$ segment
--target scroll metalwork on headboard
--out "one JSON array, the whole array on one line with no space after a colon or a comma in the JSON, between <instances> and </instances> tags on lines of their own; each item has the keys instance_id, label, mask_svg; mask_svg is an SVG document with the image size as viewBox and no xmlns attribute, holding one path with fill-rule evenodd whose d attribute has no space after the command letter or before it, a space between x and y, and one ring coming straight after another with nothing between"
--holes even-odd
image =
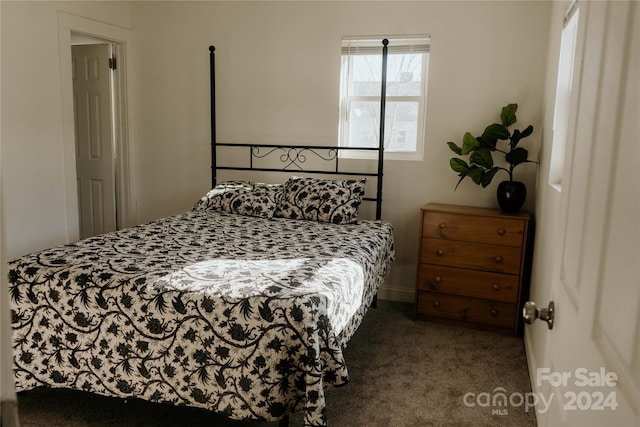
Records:
<instances>
[{"instance_id":1,"label":"scroll metalwork on headboard","mask_svg":"<svg viewBox=\"0 0 640 427\"><path fill-rule=\"evenodd\" d=\"M304 171L303 167L307 160L307 155L313 155L322 160L329 162L335 160L335 172L339 172L339 160L337 148L329 147L323 150L320 146L318 150L314 147L296 146L269 146L251 145L251 155L250 163L253 167L253 158L260 159L265 159L274 154L279 157L280 162L283 164L283 169L298 169ZM261 152L260 148L267 148ZM322 151L327 151L323 155Z\"/></svg>"},{"instance_id":2,"label":"scroll metalwork on headboard","mask_svg":"<svg viewBox=\"0 0 640 427\"><path fill-rule=\"evenodd\" d=\"M223 170L281 172L295 171L307 174L312 174L377 177L377 186L376 197L365 197L364 200L376 201L376 219L381 219L383 169L384 161L384 126L386 99L387 61L387 50L388 40L384 38L382 52L382 72L379 143L377 147L320 146L247 143L226 143L218 142L216 136L216 107L215 84L215 47L210 45L211 123L211 150L212 186L217 185L217 170ZM340 152L349 150L356 151L374 151L378 152L376 172L357 172L341 169L340 158ZM222 166L217 163L217 151L219 147L228 147L238 149L246 149L247 162L249 166ZM304 168L310 158L327 164L327 168ZM267 167L263 161L270 159ZM317 162L309 161L315 165Z\"/></svg>"}]
</instances>

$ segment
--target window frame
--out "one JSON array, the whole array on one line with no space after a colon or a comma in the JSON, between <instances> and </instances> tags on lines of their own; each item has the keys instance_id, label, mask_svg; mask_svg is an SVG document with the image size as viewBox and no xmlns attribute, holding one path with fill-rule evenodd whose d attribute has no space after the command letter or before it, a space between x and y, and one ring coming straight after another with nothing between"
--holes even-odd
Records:
<instances>
[{"instance_id":1,"label":"window frame","mask_svg":"<svg viewBox=\"0 0 640 427\"><path fill-rule=\"evenodd\" d=\"M562 192L562 183L566 164L569 160L567 156L572 148L570 140L570 133L575 124L577 95L576 89L581 78L581 64L583 56L583 26L578 3L574 1L568 5L563 21L557 72L556 90L554 105L553 132L550 161L549 180L549 185L558 192Z\"/></svg>"},{"instance_id":2,"label":"window frame","mask_svg":"<svg viewBox=\"0 0 640 427\"><path fill-rule=\"evenodd\" d=\"M355 102L372 102L380 104L381 95L350 95L348 92L350 88L349 71L352 66L348 61L352 61L353 57L366 54L382 54L382 38L389 39L388 55L415 54L422 54L419 95L394 95L386 94L385 143L390 144L389 123L389 105L393 103L417 103L416 140L415 150L407 151L394 151L385 147L385 160L410 160L419 161L423 160L426 123L426 111L428 84L428 73L430 57L430 35L426 35L378 36L350 36L342 38L340 81L339 124L338 146L351 148L347 150L341 150L339 156L343 158L364 159L371 159L377 157L377 152L366 150L359 150L349 145L350 123L349 117L351 104ZM413 46L418 46L424 51L413 51ZM379 135L377 133L375 149L378 147ZM351 51L351 43L356 44ZM379 126L379 118L375 125Z\"/></svg>"}]
</instances>

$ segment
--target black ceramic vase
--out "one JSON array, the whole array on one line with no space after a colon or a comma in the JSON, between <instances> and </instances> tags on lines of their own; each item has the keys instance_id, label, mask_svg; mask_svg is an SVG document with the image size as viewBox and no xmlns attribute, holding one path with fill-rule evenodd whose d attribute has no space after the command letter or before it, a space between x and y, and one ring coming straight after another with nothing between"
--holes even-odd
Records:
<instances>
[{"instance_id":1,"label":"black ceramic vase","mask_svg":"<svg viewBox=\"0 0 640 427\"><path fill-rule=\"evenodd\" d=\"M526 187L523 182L513 181L502 181L497 188L497 197L498 203L502 211L510 213L518 212L525 202L526 196Z\"/></svg>"}]
</instances>

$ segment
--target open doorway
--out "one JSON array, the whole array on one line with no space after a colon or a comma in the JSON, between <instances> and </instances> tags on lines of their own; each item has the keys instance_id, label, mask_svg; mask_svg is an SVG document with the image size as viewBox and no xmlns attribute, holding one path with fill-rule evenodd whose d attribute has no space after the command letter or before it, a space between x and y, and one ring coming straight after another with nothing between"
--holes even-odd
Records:
<instances>
[{"instance_id":1,"label":"open doorway","mask_svg":"<svg viewBox=\"0 0 640 427\"><path fill-rule=\"evenodd\" d=\"M71 37L76 163L79 227L79 238L85 238L112 231L117 230L117 188L115 184L115 175L117 159L116 148L118 143L114 129L114 115L115 101L113 91L113 73L117 64L114 53L115 48L114 43L72 32Z\"/></svg>"},{"instance_id":2,"label":"open doorway","mask_svg":"<svg viewBox=\"0 0 640 427\"><path fill-rule=\"evenodd\" d=\"M135 225L136 218L131 166L133 162L132 131L128 124L132 123L131 72L132 55L131 48L131 30L60 12L58 12L60 68L61 72L63 129L67 217L67 238L69 242L94 235Z\"/></svg>"}]
</instances>

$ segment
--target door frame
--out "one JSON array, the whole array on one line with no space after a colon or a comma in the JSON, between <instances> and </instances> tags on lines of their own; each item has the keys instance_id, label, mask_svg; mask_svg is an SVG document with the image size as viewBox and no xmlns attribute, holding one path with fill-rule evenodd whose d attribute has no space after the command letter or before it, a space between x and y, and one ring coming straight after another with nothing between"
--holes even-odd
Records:
<instances>
[{"instance_id":1,"label":"door frame","mask_svg":"<svg viewBox=\"0 0 640 427\"><path fill-rule=\"evenodd\" d=\"M59 60L61 80L62 114L65 175L65 186L67 233L67 242L79 240L79 218L77 185L74 111L71 50L71 32L105 40L114 44L115 52L119 62L114 74L113 86L114 136L116 142L115 153L116 157L115 166L116 206L117 229L133 226L137 217L136 212L132 165L134 164L133 131L129 124L133 123L132 56L132 35L130 30L58 11L58 24Z\"/></svg>"}]
</instances>

